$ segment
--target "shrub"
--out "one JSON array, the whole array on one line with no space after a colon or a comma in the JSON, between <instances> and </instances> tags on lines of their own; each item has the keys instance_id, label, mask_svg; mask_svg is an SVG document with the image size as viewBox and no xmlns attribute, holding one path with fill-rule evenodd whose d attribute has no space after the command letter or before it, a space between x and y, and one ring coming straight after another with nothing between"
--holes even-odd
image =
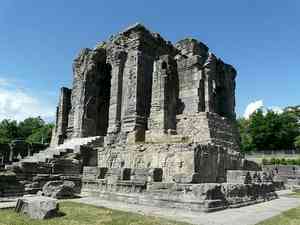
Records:
<instances>
[{"instance_id":1,"label":"shrub","mask_svg":"<svg viewBox=\"0 0 300 225\"><path fill-rule=\"evenodd\" d=\"M267 165L271 163L267 160L269 159L263 158L262 160L262 164L265 165Z\"/></svg>"}]
</instances>

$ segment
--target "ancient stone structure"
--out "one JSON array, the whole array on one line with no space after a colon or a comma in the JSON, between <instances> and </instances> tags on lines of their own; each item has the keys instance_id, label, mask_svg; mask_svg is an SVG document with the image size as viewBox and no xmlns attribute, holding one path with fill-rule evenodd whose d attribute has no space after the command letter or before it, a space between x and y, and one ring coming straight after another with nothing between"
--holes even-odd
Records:
<instances>
[{"instance_id":1,"label":"ancient stone structure","mask_svg":"<svg viewBox=\"0 0 300 225\"><path fill-rule=\"evenodd\" d=\"M62 88L57 113L56 127L53 133L52 145L59 144L65 139L77 137L104 136L106 145L118 143L159 142L167 138L167 142L194 142L206 144L211 143L229 145L234 149L238 148L235 132L231 122L235 120L235 84L236 70L230 65L226 64L209 51L207 46L197 40L187 38L173 45L156 33L152 33L140 24L136 24L92 49L83 49L73 63L74 79L72 89Z\"/></svg>"},{"instance_id":2,"label":"ancient stone structure","mask_svg":"<svg viewBox=\"0 0 300 225\"><path fill-rule=\"evenodd\" d=\"M262 170L267 173L269 173L273 175L273 179L276 184L276 186L280 188L280 187L284 186L287 188L291 188L294 186L299 186L300 184L300 166L296 165L263 165L263 166Z\"/></svg>"},{"instance_id":3,"label":"ancient stone structure","mask_svg":"<svg viewBox=\"0 0 300 225\"><path fill-rule=\"evenodd\" d=\"M0 171L0 198L8 198L20 196L24 195L24 185L18 181L18 180L15 173L8 171Z\"/></svg>"},{"instance_id":4,"label":"ancient stone structure","mask_svg":"<svg viewBox=\"0 0 300 225\"><path fill-rule=\"evenodd\" d=\"M74 61L73 68L74 75L72 89L62 87L57 112L56 126L53 132L52 143L49 149L30 158L30 162L43 161L42 165L49 163L57 153L61 154L63 149L83 154L75 145L79 145L81 150L86 148L84 140L94 137L93 142L84 152L90 158L81 161L83 166L82 193L99 196L103 198L134 203L183 208L208 211L263 201L276 197L270 176L264 177L256 170L261 169L255 164L243 159L239 151L239 138L235 124L235 84L236 70L211 53L206 45L194 39L186 38L174 44L163 39L159 34L151 32L139 23L112 37L107 41L99 44L93 49L83 49ZM25 162L19 163L24 169ZM74 143L72 147L66 143Z\"/></svg>"}]
</instances>

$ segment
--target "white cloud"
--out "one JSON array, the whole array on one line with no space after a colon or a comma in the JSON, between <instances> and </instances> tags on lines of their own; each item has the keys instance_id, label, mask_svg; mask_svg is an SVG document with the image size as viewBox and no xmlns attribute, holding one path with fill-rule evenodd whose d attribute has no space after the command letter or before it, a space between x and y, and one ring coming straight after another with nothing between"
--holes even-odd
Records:
<instances>
[{"instance_id":1,"label":"white cloud","mask_svg":"<svg viewBox=\"0 0 300 225\"><path fill-rule=\"evenodd\" d=\"M258 100L253 102L252 102L247 106L245 111L244 113L244 117L247 119L249 119L250 116L259 109L263 110L263 113L266 114L268 110L270 110L278 114L280 114L284 112L284 111L281 107L275 106L269 107L265 107L264 104L263 100Z\"/></svg>"},{"instance_id":2,"label":"white cloud","mask_svg":"<svg viewBox=\"0 0 300 225\"><path fill-rule=\"evenodd\" d=\"M281 114L285 111L283 109L277 106L271 106L273 107L269 107L268 109L273 111L274 112L278 114Z\"/></svg>"},{"instance_id":3,"label":"white cloud","mask_svg":"<svg viewBox=\"0 0 300 225\"><path fill-rule=\"evenodd\" d=\"M257 100L259 101L252 102L249 104L248 105L246 108L246 109L244 113L244 117L247 119L249 119L250 116L259 109L264 107L263 100Z\"/></svg>"},{"instance_id":4,"label":"white cloud","mask_svg":"<svg viewBox=\"0 0 300 225\"><path fill-rule=\"evenodd\" d=\"M10 82L8 80L1 78L0 79L0 87L6 87L10 85Z\"/></svg>"},{"instance_id":5,"label":"white cloud","mask_svg":"<svg viewBox=\"0 0 300 225\"><path fill-rule=\"evenodd\" d=\"M45 101L41 101L37 98L32 96L23 89L18 88L16 85L8 80L0 78L0 121L4 119L10 119L20 121L26 119L24 118L40 116L44 119L50 120L48 118L53 118L54 114L55 108Z\"/></svg>"}]
</instances>

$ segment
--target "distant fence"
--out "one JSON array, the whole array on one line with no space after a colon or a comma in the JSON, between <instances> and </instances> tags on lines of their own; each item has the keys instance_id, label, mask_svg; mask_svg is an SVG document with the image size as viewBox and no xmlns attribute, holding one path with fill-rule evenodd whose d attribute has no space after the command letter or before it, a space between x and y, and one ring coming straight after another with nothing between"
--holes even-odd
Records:
<instances>
[{"instance_id":1,"label":"distant fence","mask_svg":"<svg viewBox=\"0 0 300 225\"><path fill-rule=\"evenodd\" d=\"M246 153L245 155L247 155L251 156L251 155L255 156L258 155L256 156L264 155L268 156L273 155L295 155L299 154L300 156L300 149L293 149L289 150L258 150L260 151Z\"/></svg>"},{"instance_id":2,"label":"distant fence","mask_svg":"<svg viewBox=\"0 0 300 225\"><path fill-rule=\"evenodd\" d=\"M261 162L261 161L263 158L267 159L276 158L295 159L296 159L300 158L300 150L298 149L294 149L290 150L263 150L249 153L245 153L245 158L252 161Z\"/></svg>"}]
</instances>

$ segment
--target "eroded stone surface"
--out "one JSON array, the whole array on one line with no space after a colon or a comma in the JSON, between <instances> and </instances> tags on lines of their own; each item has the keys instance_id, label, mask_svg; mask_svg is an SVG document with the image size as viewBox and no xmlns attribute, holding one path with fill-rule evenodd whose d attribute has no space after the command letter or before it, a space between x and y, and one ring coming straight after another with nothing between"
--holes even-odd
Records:
<instances>
[{"instance_id":1,"label":"eroded stone surface","mask_svg":"<svg viewBox=\"0 0 300 225\"><path fill-rule=\"evenodd\" d=\"M73 63L73 83L71 89L63 88L59 100L55 130L53 131L52 146L63 142L62 146L77 139L79 144L70 149L73 153L81 156L80 164L70 165L67 169L62 152L57 159L50 154L51 162L56 162L56 167L51 167L51 173L59 171L65 173L82 171L79 167L83 165L83 191L89 194L95 194L108 199L126 201L141 204L148 204L208 211L225 208L231 205L240 205L272 199L274 190L266 175L260 173L257 165L243 159L243 155L239 151L239 138L235 118L235 80L237 73L233 66L225 63L209 50L205 44L192 38L186 38L174 44L162 38L159 34L151 32L141 24L135 24L98 45L93 49L82 49ZM82 146L81 142L86 137L97 136L95 146ZM243 172L227 173L232 170Z\"/></svg>"},{"instance_id":2,"label":"eroded stone surface","mask_svg":"<svg viewBox=\"0 0 300 225\"><path fill-rule=\"evenodd\" d=\"M75 189L75 183L71 181L48 181L43 187L42 191L45 196L51 197L57 199L72 198L75 196L75 192L74 187Z\"/></svg>"},{"instance_id":3,"label":"eroded stone surface","mask_svg":"<svg viewBox=\"0 0 300 225\"><path fill-rule=\"evenodd\" d=\"M62 88L57 113L57 123L53 135L53 144L58 143L67 138L93 136L106 136L106 143L127 142L139 142L147 140L163 142L164 134L174 135L178 133L181 138L194 139L195 135L191 132L198 130L190 126L181 120L189 121L201 112L213 113L202 120L201 125L220 120L217 116L226 118L229 120L235 119L235 83L236 71L232 66L225 63L210 52L207 46L197 40L188 38L180 41L173 45L162 38L159 34L150 32L142 24L136 24L92 49L82 49L73 64L74 79L72 89ZM235 136L231 130L224 129L215 136L208 132L221 125L212 124L197 137L196 141L214 142L214 139L228 139L236 147ZM183 131L184 127L188 129L189 133ZM180 129L176 129L179 122ZM194 124L198 129L199 124ZM230 121L226 122L230 127ZM182 118L177 118L180 114Z\"/></svg>"},{"instance_id":4,"label":"eroded stone surface","mask_svg":"<svg viewBox=\"0 0 300 225\"><path fill-rule=\"evenodd\" d=\"M21 183L14 172L6 171L1 171L0 174L0 197L4 198L8 197L12 197L21 196L24 194L24 184Z\"/></svg>"},{"instance_id":5,"label":"eroded stone surface","mask_svg":"<svg viewBox=\"0 0 300 225\"><path fill-rule=\"evenodd\" d=\"M25 214L29 216L30 218L35 219L49 219L54 217L58 215L59 207L59 205L55 199L47 197L40 196L34 197L30 196L32 197L24 197L18 200L15 210L16 212Z\"/></svg>"}]
</instances>

